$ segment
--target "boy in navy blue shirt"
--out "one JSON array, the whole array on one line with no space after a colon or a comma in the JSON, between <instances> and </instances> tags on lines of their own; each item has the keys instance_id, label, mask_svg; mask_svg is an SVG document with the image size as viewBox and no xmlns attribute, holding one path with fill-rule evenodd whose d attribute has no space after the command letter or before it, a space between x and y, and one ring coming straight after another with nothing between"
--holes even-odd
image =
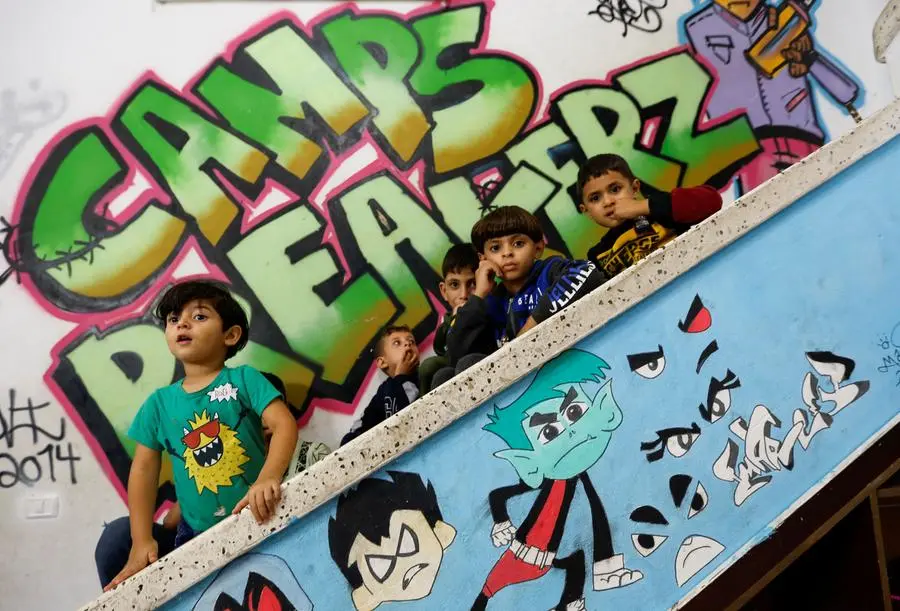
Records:
<instances>
[{"instance_id":1,"label":"boy in navy blue shirt","mask_svg":"<svg viewBox=\"0 0 900 611\"><path fill-rule=\"evenodd\" d=\"M480 263L476 273L475 291L458 311L455 324L447 336L448 356L457 373L505 343L543 321L605 282L606 276L591 262L554 256L543 259L544 237L538 218L518 206L506 206L493 211L474 224L471 234L471 240L479 254Z\"/></svg>"},{"instance_id":2,"label":"boy in navy blue shirt","mask_svg":"<svg viewBox=\"0 0 900 611\"><path fill-rule=\"evenodd\" d=\"M420 394L418 377L419 353L415 338L408 326L402 325L386 327L376 342L374 349L376 366L389 377L378 388L360 419L356 421L341 441L342 446L379 424L416 400Z\"/></svg>"}]
</instances>

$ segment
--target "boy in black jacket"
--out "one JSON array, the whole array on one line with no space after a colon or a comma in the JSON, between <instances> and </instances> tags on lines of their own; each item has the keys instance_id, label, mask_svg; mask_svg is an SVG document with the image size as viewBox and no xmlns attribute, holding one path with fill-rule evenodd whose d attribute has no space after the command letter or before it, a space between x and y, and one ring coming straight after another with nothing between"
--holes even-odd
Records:
<instances>
[{"instance_id":1,"label":"boy in black jacket","mask_svg":"<svg viewBox=\"0 0 900 611\"><path fill-rule=\"evenodd\" d=\"M611 278L664 245L692 226L702 221L721 209L722 197L712 186L704 185L687 188L676 188L670 193L651 194L647 199L641 193L641 184L624 158L614 154L601 154L591 158L580 168L577 181L580 211L588 216L597 224L610 229L597 244L588 251L587 258L599 267Z\"/></svg>"},{"instance_id":2,"label":"boy in black jacket","mask_svg":"<svg viewBox=\"0 0 900 611\"><path fill-rule=\"evenodd\" d=\"M475 289L475 272L479 264L478 255L471 243L453 245L445 255L442 265L442 281L439 286L441 296L448 305L448 309L434 335L433 346L436 356L424 360L419 366L420 393L425 394L432 388L432 380L437 372L449 366L449 359L447 355L447 337L454 324L457 311L468 299Z\"/></svg>"},{"instance_id":3,"label":"boy in black jacket","mask_svg":"<svg viewBox=\"0 0 900 611\"><path fill-rule=\"evenodd\" d=\"M415 401L419 397L418 379L419 351L414 337L408 326L386 327L374 345L375 363L388 377L380 386L364 411L361 419L356 421L350 430L341 441L342 446L364 433Z\"/></svg>"},{"instance_id":4,"label":"boy in black jacket","mask_svg":"<svg viewBox=\"0 0 900 611\"><path fill-rule=\"evenodd\" d=\"M457 373L507 342L558 312L605 282L606 277L592 262L580 260L570 260L557 256L541 259L544 247L543 231L537 217L518 206L506 206L490 212L475 224L471 232L472 242L479 254L480 263L476 275L476 286L473 293L458 311L454 325L447 337L449 361ZM443 380L436 373L434 386Z\"/></svg>"}]
</instances>

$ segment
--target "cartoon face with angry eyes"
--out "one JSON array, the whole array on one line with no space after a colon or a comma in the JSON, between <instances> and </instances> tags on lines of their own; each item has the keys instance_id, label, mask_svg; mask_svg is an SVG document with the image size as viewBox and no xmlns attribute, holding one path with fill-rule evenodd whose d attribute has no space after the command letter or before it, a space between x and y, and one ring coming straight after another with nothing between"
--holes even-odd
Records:
<instances>
[{"instance_id":1,"label":"cartoon face with angry eyes","mask_svg":"<svg viewBox=\"0 0 900 611\"><path fill-rule=\"evenodd\" d=\"M352 600L357 611L371 611L384 602L418 600L429 595L435 582L445 552L456 536L456 528L443 521L434 489L414 473L389 472L392 480L370 478L362 481L357 488L346 493L338 500L336 515L329 523L329 542L333 559L352 587Z\"/></svg>"},{"instance_id":2,"label":"cartoon face with angry eyes","mask_svg":"<svg viewBox=\"0 0 900 611\"><path fill-rule=\"evenodd\" d=\"M687 454L703 432L696 421L687 425L671 427L656 431L656 440L642 442L640 448L646 453L648 462L654 462L663 458L667 451L673 458L681 458ZM705 400L698 405L698 412L701 420L711 424L716 423L730 411L732 403L732 391L742 386L740 380L729 368L721 378L711 375ZM630 369L639 376L648 380L654 380L663 375L666 365L666 359L663 348L660 344L656 350L642 353L631 354L627 356ZM712 318L710 312L703 304L699 296L695 296L685 319L677 325L683 333L693 334L705 332L712 326ZM696 375L701 375L708 360L719 349L717 341L713 338L699 355L695 370Z\"/></svg>"},{"instance_id":3,"label":"cartoon face with angry eyes","mask_svg":"<svg viewBox=\"0 0 900 611\"><path fill-rule=\"evenodd\" d=\"M634 510L630 516L633 523L634 532L631 537L635 549L642 557L648 557L664 547L674 530L673 525L661 510L654 506L644 505ZM675 553L674 565L676 584L682 586L716 558L726 547L708 536L697 534L690 534L684 538ZM670 518L683 518L684 514L690 520L705 510L709 502L708 493L700 482L685 474L676 474L669 479L669 491L675 512L669 512Z\"/></svg>"}]
</instances>

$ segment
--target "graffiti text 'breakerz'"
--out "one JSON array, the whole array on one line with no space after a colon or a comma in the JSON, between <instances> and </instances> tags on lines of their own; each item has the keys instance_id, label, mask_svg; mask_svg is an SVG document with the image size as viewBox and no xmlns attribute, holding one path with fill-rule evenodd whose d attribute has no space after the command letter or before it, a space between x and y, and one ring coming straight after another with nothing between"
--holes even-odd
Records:
<instances>
[{"instance_id":1,"label":"graffiti text 'breakerz'","mask_svg":"<svg viewBox=\"0 0 900 611\"><path fill-rule=\"evenodd\" d=\"M541 215L552 248L580 257L599 237L597 228L580 217L570 195L580 157L610 150L621 151L644 182L659 189L709 182L722 186L758 148L748 122L740 113L706 123L701 118L714 77L683 48L611 73L609 81L577 85L551 96L548 121L534 123L540 88L532 69L514 56L485 50L489 6L481 3L398 16L343 7L306 26L284 12L257 27L178 93L149 73L106 119L77 123L60 134L36 163L20 194L8 249L13 264L47 308L82 325L56 347L57 360L47 375L59 397L90 429L99 456L124 482L133 445L124 435L133 413L152 389L171 382L178 372L159 331L146 316L137 316L190 251L198 251L211 273L228 281L252 314L253 340L236 360L283 377L293 404L315 406L317 396L351 403L370 366L364 354L379 329L390 322L412 326L420 339L432 331L437 314L433 297L444 252L451 243L466 239L470 227L486 207L517 204Z\"/></svg>"}]
</instances>

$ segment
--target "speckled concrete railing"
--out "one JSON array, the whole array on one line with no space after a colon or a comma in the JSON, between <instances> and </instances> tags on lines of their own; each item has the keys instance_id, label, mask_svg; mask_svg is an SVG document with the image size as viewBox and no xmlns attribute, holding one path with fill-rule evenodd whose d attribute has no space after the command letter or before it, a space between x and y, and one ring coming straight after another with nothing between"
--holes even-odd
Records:
<instances>
[{"instance_id":1,"label":"speckled concrete railing","mask_svg":"<svg viewBox=\"0 0 900 611\"><path fill-rule=\"evenodd\" d=\"M877 60L882 63L886 63L886 54L888 49L900 30L900 0L888 0L884 9L883 9L875 23L873 30L873 41L874 53Z\"/></svg>"},{"instance_id":2,"label":"speckled concrete railing","mask_svg":"<svg viewBox=\"0 0 900 611\"><path fill-rule=\"evenodd\" d=\"M474 367L413 404L363 436L336 451L286 483L283 502L275 519L260 527L248 512L228 519L200 537L162 559L116 589L84 607L88 610L152 609L165 602L351 486L446 427L535 368L544 363L751 230L894 137L900 120L900 101L895 102L834 141L652 255L536 329L515 340Z\"/></svg>"}]
</instances>

